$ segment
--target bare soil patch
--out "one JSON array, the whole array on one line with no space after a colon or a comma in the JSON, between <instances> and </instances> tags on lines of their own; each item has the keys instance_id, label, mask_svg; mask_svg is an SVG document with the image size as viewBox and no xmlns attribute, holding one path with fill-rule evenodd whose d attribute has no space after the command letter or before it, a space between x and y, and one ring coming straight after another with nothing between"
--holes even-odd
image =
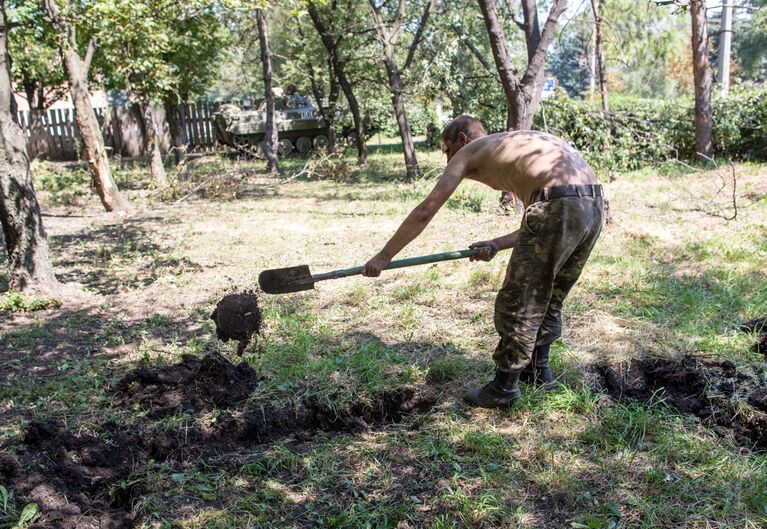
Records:
<instances>
[{"instance_id":1,"label":"bare soil patch","mask_svg":"<svg viewBox=\"0 0 767 529\"><path fill-rule=\"evenodd\" d=\"M132 527L130 515L130 499L140 492L140 484L127 482L133 463L134 453L131 449L131 436L112 423L105 425L102 431L94 433L74 433L66 430L59 421L43 419L30 423L23 440L26 449L18 459L7 453L0 464L0 480L13 487L28 500L38 504L40 514L29 529L120 529Z\"/></svg>"},{"instance_id":2,"label":"bare soil patch","mask_svg":"<svg viewBox=\"0 0 767 529\"><path fill-rule=\"evenodd\" d=\"M707 361L691 356L686 356L677 361L658 358L650 358L635 360L621 367L604 364L596 366L597 380L597 389L607 393L619 401L635 401L646 403L659 398L667 405L683 414L699 417L706 425L730 429L739 445L759 451L767 450L767 389L758 378L739 372L731 361L717 362ZM752 407L745 409L739 405L747 402Z\"/></svg>"},{"instance_id":3,"label":"bare soil patch","mask_svg":"<svg viewBox=\"0 0 767 529\"><path fill-rule=\"evenodd\" d=\"M215 352L200 358L186 355L179 363L162 367L141 366L130 373L113 387L117 405L141 409L130 423L109 422L92 432L68 431L62 419L41 419L30 423L21 442L14 447L15 455L6 452L0 456L0 481L14 488L23 501L36 501L41 511L31 528L78 529L121 529L134 526L130 516L131 502L144 491L141 479L132 474L137 465L150 460L177 468L203 457L240 452L242 448L285 439L302 442L310 440L319 432L358 433L368 429L401 422L409 414L428 411L437 400L414 387L403 385L370 398L333 408L311 397L286 405L248 400L262 379L245 361L236 366ZM158 422L181 411L188 413L188 421L176 428Z\"/></svg>"}]
</instances>

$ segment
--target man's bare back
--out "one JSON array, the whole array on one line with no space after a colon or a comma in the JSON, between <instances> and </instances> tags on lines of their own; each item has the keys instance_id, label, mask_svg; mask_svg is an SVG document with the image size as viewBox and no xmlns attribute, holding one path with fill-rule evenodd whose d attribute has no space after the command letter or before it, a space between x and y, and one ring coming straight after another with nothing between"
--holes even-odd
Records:
<instances>
[{"instance_id":1,"label":"man's bare back","mask_svg":"<svg viewBox=\"0 0 767 529\"><path fill-rule=\"evenodd\" d=\"M492 134L476 139L459 151L450 163L462 166L463 177L483 183L497 190L511 192L521 199L526 206L530 204L532 193L540 189L560 185L597 184L594 173L579 153L563 140L548 134L536 131L516 131Z\"/></svg>"},{"instance_id":2,"label":"man's bare back","mask_svg":"<svg viewBox=\"0 0 767 529\"><path fill-rule=\"evenodd\" d=\"M563 140L548 134L536 131L520 131L499 133L487 135L482 127L474 134L459 133L455 140L447 139L443 130L443 151L449 160L443 174L427 197L409 214L381 251L363 266L363 275L375 277L408 244L419 235L460 184L466 178L481 182L495 189L513 193L529 207L534 192L546 188L565 185L596 185L597 181L592 170L576 150ZM518 237L518 231L492 240L476 242L469 247L482 248L473 259L490 260L497 251L513 247Z\"/></svg>"}]
</instances>

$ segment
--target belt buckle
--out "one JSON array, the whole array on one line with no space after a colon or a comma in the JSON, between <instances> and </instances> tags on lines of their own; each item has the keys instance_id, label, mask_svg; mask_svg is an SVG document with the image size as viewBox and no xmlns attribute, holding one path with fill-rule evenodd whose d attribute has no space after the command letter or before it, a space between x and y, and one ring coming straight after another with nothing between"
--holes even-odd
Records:
<instances>
[{"instance_id":1,"label":"belt buckle","mask_svg":"<svg viewBox=\"0 0 767 529\"><path fill-rule=\"evenodd\" d=\"M545 201L549 201L549 188L542 188L544 199Z\"/></svg>"}]
</instances>

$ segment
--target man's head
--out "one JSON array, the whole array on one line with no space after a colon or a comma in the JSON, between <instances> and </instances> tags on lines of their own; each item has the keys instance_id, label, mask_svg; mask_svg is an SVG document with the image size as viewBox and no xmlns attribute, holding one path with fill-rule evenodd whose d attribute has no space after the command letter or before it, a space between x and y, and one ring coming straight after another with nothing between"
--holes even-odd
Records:
<instances>
[{"instance_id":1,"label":"man's head","mask_svg":"<svg viewBox=\"0 0 767 529\"><path fill-rule=\"evenodd\" d=\"M454 119L446 125L441 135L442 145L442 150L446 154L448 161L464 146L476 139L487 135L485 128L479 120L469 115L461 115Z\"/></svg>"}]
</instances>

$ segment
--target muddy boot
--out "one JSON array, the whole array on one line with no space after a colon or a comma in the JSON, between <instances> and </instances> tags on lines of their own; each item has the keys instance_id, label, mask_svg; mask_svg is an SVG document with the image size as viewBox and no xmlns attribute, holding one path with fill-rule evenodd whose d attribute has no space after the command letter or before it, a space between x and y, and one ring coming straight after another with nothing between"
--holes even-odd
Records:
<instances>
[{"instance_id":1,"label":"muddy boot","mask_svg":"<svg viewBox=\"0 0 767 529\"><path fill-rule=\"evenodd\" d=\"M552 390L556 389L557 385L555 381L549 365L549 359L550 345L535 347L531 362L523 369L520 375L520 381L530 384L534 384L542 386L545 390Z\"/></svg>"},{"instance_id":2,"label":"muddy boot","mask_svg":"<svg viewBox=\"0 0 767 529\"><path fill-rule=\"evenodd\" d=\"M516 402L521 396L520 390L518 386L520 371L508 372L504 372L496 370L495 377L492 381L481 388L473 389L465 393L463 398L465 402L473 406L488 408L502 408L510 406Z\"/></svg>"}]
</instances>

